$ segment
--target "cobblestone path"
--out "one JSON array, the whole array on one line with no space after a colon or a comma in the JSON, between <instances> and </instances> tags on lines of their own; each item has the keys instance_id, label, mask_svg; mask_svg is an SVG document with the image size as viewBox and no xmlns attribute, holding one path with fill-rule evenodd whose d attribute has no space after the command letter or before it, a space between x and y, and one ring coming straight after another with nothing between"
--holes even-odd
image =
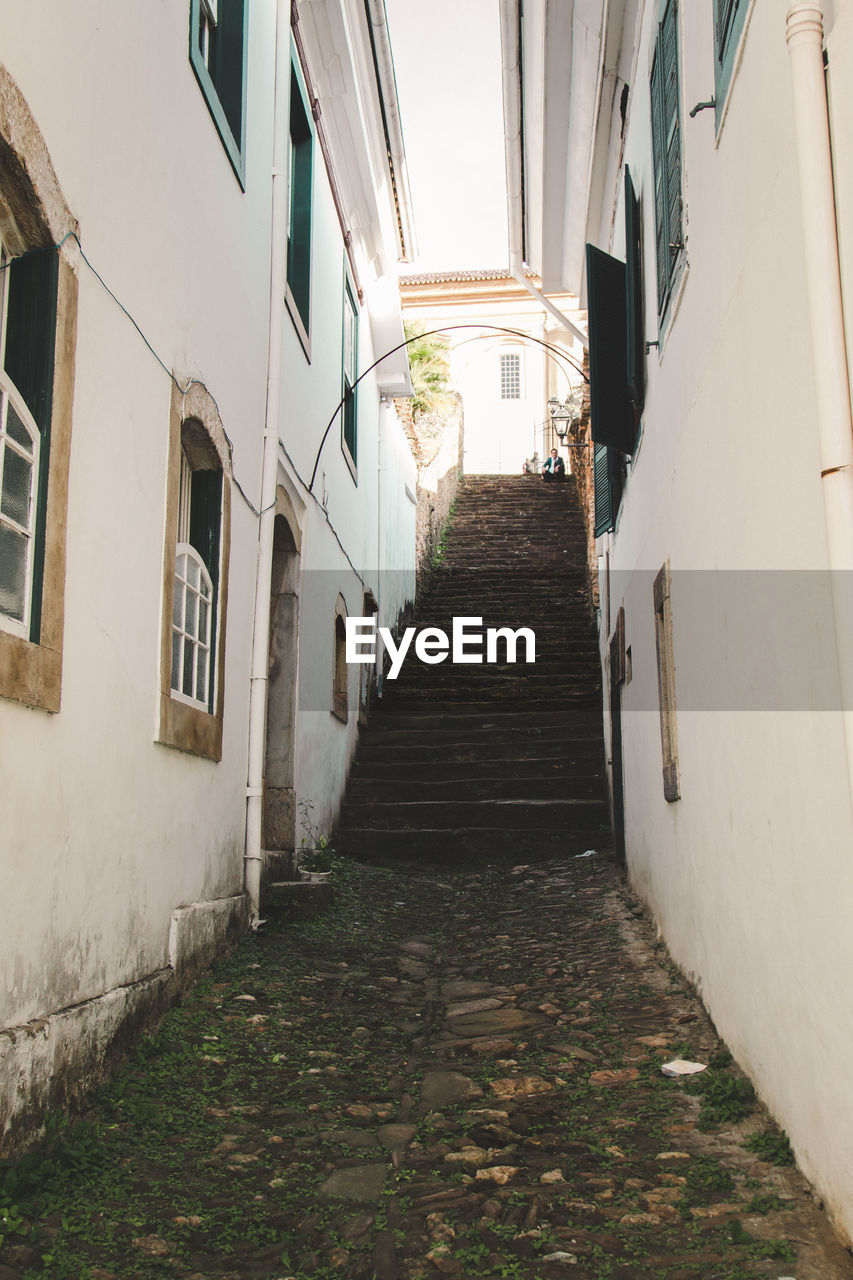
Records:
<instances>
[{"instance_id":1,"label":"cobblestone path","mask_svg":"<svg viewBox=\"0 0 853 1280\"><path fill-rule=\"evenodd\" d=\"M797 1170L761 1159L742 1144L752 1134L766 1157L785 1158L785 1145L745 1088L696 1000L667 962L613 864L599 854L512 868L511 864L456 871L338 864L335 903L323 917L304 923L272 922L204 978L111 1082L81 1126L53 1129L40 1153L6 1175L5 1243L0 1251L0 1280L46 1276L61 1280L192 1280L475 1277L747 1280L757 1277L833 1280L853 1276L851 1258L834 1237ZM701 1096L660 1072L662 1063L678 1055L710 1064Z\"/></svg>"}]
</instances>

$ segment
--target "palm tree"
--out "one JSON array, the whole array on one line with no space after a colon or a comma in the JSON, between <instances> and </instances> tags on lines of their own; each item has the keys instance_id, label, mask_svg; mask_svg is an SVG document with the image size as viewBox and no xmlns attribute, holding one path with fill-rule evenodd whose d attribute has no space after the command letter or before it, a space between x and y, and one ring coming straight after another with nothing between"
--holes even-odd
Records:
<instances>
[{"instance_id":1,"label":"palm tree","mask_svg":"<svg viewBox=\"0 0 853 1280\"><path fill-rule=\"evenodd\" d=\"M450 376L449 341L441 334L425 334L423 325L407 324L405 330L409 342L408 353L414 393L411 403L412 413L414 422L426 415L444 416L450 413L455 405L455 395L451 389Z\"/></svg>"}]
</instances>

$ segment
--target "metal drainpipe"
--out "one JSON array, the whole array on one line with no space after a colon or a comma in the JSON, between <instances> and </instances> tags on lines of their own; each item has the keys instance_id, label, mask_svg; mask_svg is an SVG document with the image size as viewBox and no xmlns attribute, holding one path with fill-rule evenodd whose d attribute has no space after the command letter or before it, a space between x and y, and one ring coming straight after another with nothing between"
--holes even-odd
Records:
<instances>
[{"instance_id":1,"label":"metal drainpipe","mask_svg":"<svg viewBox=\"0 0 853 1280\"><path fill-rule=\"evenodd\" d=\"M853 801L853 593L847 584L853 571L853 422L846 350L828 109L823 53L823 14L821 5L811 0L798 0L787 13L787 38L790 60L812 343L817 416L821 455L821 477L831 576L835 635L839 665L841 701L851 793Z\"/></svg>"},{"instance_id":2,"label":"metal drainpipe","mask_svg":"<svg viewBox=\"0 0 853 1280\"><path fill-rule=\"evenodd\" d=\"M287 131L282 118L285 86L289 86L289 60L290 0L277 0L271 226L269 341L261 492L249 712L247 781L246 836L244 859L244 885L249 901L252 927L259 923L261 874L263 858L261 843L270 624L270 600L278 458L278 411L280 399L283 304L286 277L285 238L288 172L287 159Z\"/></svg>"}]
</instances>

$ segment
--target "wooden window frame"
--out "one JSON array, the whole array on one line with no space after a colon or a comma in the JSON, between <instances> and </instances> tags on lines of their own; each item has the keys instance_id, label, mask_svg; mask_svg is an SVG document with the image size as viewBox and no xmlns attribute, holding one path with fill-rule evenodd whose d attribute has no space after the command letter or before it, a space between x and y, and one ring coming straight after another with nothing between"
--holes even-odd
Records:
<instances>
[{"instance_id":1,"label":"wooden window frame","mask_svg":"<svg viewBox=\"0 0 853 1280\"><path fill-rule=\"evenodd\" d=\"M206 27L202 20L209 16L210 6L202 0L190 0L189 56L191 64L217 131L241 188L246 190L246 131L249 0L217 0L215 29L216 56L221 68L210 65L212 57L208 41L202 36ZM232 79L239 75L240 83L236 95L226 83L226 77Z\"/></svg>"},{"instance_id":2,"label":"wooden window frame","mask_svg":"<svg viewBox=\"0 0 853 1280\"><path fill-rule=\"evenodd\" d=\"M159 718L156 741L162 745L214 761L221 760L222 750L225 684L225 667L231 515L231 467L228 441L213 398L199 382L192 383L184 395L179 388L180 379L176 375L171 398L162 587ZM175 569L176 550L179 544L180 499L182 464L182 427L190 421L201 425L211 449L215 451L222 473L222 493L218 585L211 639L212 650L210 680L213 695L209 709L184 698L171 688Z\"/></svg>"}]
</instances>

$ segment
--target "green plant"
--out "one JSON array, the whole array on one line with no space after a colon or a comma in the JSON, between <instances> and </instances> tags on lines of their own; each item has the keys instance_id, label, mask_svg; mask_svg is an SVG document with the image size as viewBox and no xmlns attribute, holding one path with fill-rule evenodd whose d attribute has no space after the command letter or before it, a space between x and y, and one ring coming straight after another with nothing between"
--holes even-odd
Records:
<instances>
[{"instance_id":1,"label":"green plant","mask_svg":"<svg viewBox=\"0 0 853 1280\"><path fill-rule=\"evenodd\" d=\"M751 1135L741 1144L744 1148L749 1150L768 1163L779 1166L790 1165L794 1163L794 1156L786 1133L768 1129L758 1134Z\"/></svg>"},{"instance_id":2,"label":"green plant","mask_svg":"<svg viewBox=\"0 0 853 1280\"><path fill-rule=\"evenodd\" d=\"M409 340L407 349L414 393L411 401L412 413L414 421L426 414L447 414L453 405L453 397L450 388L449 340L441 334L424 334L423 326L406 325L406 336Z\"/></svg>"},{"instance_id":3,"label":"green plant","mask_svg":"<svg viewBox=\"0 0 853 1280\"><path fill-rule=\"evenodd\" d=\"M750 1081L742 1077L719 1074L710 1071L688 1079L685 1083L685 1092L702 1097L698 1128L703 1132L724 1124L735 1124L752 1113L756 1101L754 1089Z\"/></svg>"},{"instance_id":4,"label":"green plant","mask_svg":"<svg viewBox=\"0 0 853 1280\"><path fill-rule=\"evenodd\" d=\"M763 1215L778 1210L782 1208L782 1202L778 1195L772 1194L755 1194L747 1205L748 1212Z\"/></svg>"},{"instance_id":5,"label":"green plant","mask_svg":"<svg viewBox=\"0 0 853 1280\"><path fill-rule=\"evenodd\" d=\"M327 836L322 833L313 819L313 803L303 798L298 803L302 835L298 857L299 867L310 872L328 872L333 868L333 853Z\"/></svg>"},{"instance_id":6,"label":"green plant","mask_svg":"<svg viewBox=\"0 0 853 1280\"><path fill-rule=\"evenodd\" d=\"M733 1193L734 1183L731 1173L721 1165L719 1161L711 1157L699 1157L692 1161L686 1173L685 1198L690 1203L697 1203L708 1195L723 1196Z\"/></svg>"}]
</instances>

